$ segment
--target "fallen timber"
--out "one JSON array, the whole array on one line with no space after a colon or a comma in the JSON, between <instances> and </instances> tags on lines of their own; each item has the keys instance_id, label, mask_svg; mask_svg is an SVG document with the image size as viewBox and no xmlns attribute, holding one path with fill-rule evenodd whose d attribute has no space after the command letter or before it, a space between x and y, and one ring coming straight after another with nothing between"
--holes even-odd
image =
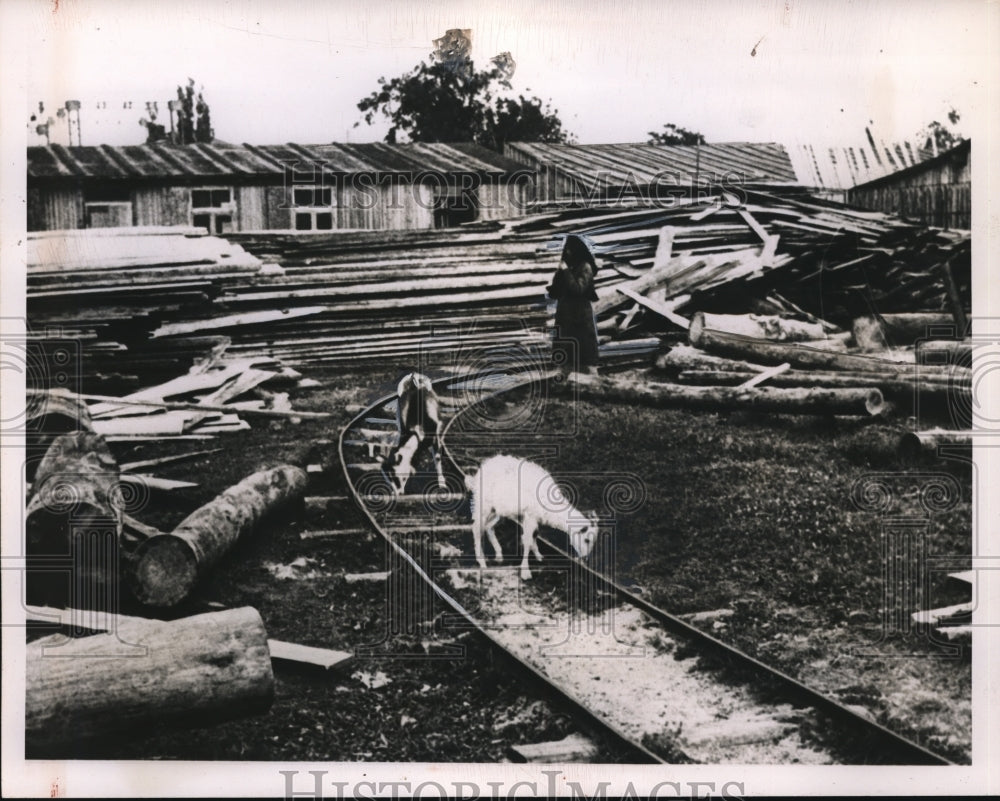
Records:
<instances>
[{"instance_id":1,"label":"fallen timber","mask_svg":"<svg viewBox=\"0 0 1000 801\"><path fill-rule=\"evenodd\" d=\"M925 381L918 378L883 377L875 373L857 373L810 371L787 371L767 378L767 384L778 387L801 388L875 388L891 399L912 399L915 394L922 399L943 403L951 399L957 401L961 398L971 399L970 384ZM681 384L738 385L763 374L759 372L728 370L693 369L680 371L676 378Z\"/></svg>"},{"instance_id":2,"label":"fallen timber","mask_svg":"<svg viewBox=\"0 0 1000 801\"><path fill-rule=\"evenodd\" d=\"M265 627L257 611L246 607L167 621L117 616L109 633L76 638L53 634L26 645L25 743L29 756L61 756L59 748L76 749L79 743L167 725L214 724L226 719L262 713L270 707L275 689Z\"/></svg>"},{"instance_id":3,"label":"fallen timber","mask_svg":"<svg viewBox=\"0 0 1000 801\"><path fill-rule=\"evenodd\" d=\"M749 721L738 736L727 730L721 733L708 727L692 732L683 748L667 757L659 746L652 748L612 718L580 701L575 694L498 636L505 627L485 624L436 579L441 567L435 562L434 573L421 555L420 540L414 551L408 550L406 539L392 534L406 523L414 530L412 504L398 506L387 490L377 491L371 474L349 468L345 441L358 438L356 429L365 427L367 421L387 412L395 397L389 394L358 414L341 435L340 455L349 489L373 528L385 539L394 554L449 608L458 614L459 626L473 628L534 682L540 682L597 742L615 742L631 756L631 761L699 761L695 755L728 738L736 748L745 733L754 748L796 729L797 724L776 720L772 723ZM852 733L848 741L857 745L865 761L872 759L890 764L951 764L945 759L879 725L841 704L745 655L637 597L563 552L561 563L590 577L583 579L587 586L598 586L651 617L668 630L688 639L698 649L724 654L726 660L759 673L763 684L783 687L782 695L828 714ZM457 390L466 404L446 421L443 436L448 440L454 423L475 406L478 399L469 387L487 388L490 395L502 394L543 379L537 375L496 372L497 381L485 381L483 375L448 378L435 382L436 389L442 398ZM429 519L424 512L423 530L433 536L448 536L452 528L437 511ZM449 449L449 487L455 480L453 470L457 469ZM448 573L480 575L477 567L470 571L454 570ZM450 550L457 553L468 553L468 546ZM555 561L548 559L545 564L550 569ZM482 576L503 574L487 571Z\"/></svg>"},{"instance_id":4,"label":"fallen timber","mask_svg":"<svg viewBox=\"0 0 1000 801\"><path fill-rule=\"evenodd\" d=\"M81 399L125 407L136 406L176 411L217 412L229 413L238 410L242 415L277 418L328 419L336 415L325 412L293 411L286 411L269 409L218 405L207 403L188 403L148 400L141 400L93 394L81 394ZM39 394L45 394L39 391L29 391L28 395Z\"/></svg>"},{"instance_id":5,"label":"fallen timber","mask_svg":"<svg viewBox=\"0 0 1000 801\"><path fill-rule=\"evenodd\" d=\"M527 331L542 332L545 325L544 286L558 262L562 236L572 232L590 237L597 259L598 322L617 316L612 331L660 323L661 316L684 329L691 314L761 312L755 307L770 302L772 315L795 309L802 318L819 315L848 328L862 293L890 328L889 317L922 309L938 314L946 310L962 332L968 297L971 246L968 233L923 228L886 215L823 204L798 191L776 190L769 193L748 190L741 206L725 195L679 199L668 207L639 199L632 206L567 208L554 204L513 220L474 223L446 231L355 231L324 234L232 233L224 240L185 229L31 233L29 238L28 315L37 331L62 329L82 345L82 375L88 392L129 375L138 383L182 371L199 352L198 333L228 332L234 352L288 355L298 364L359 362L362 349L325 350L327 336L354 336L361 347L379 355L405 357L424 350L419 340L433 334L434 325L461 318L467 328L455 333L464 346L469 335L506 331L513 345L520 339L508 320L524 320ZM396 325L417 336L381 350L381 335ZM444 357L451 346L437 343L434 347ZM788 299L771 304L777 288ZM812 319L830 334L829 322Z\"/></svg>"},{"instance_id":6,"label":"fallen timber","mask_svg":"<svg viewBox=\"0 0 1000 801\"><path fill-rule=\"evenodd\" d=\"M623 380L572 373L565 382L568 389L585 398L634 402L661 408L684 408L711 411L751 410L770 413L881 416L888 412L887 406L879 389L824 388L820 387L779 389L771 387L697 387L686 385Z\"/></svg>"},{"instance_id":7,"label":"fallen timber","mask_svg":"<svg viewBox=\"0 0 1000 801\"><path fill-rule=\"evenodd\" d=\"M128 577L134 596L144 604L161 607L174 606L187 597L196 584L241 536L248 534L264 516L303 496L307 482L306 473L297 466L285 465L252 474L185 518L172 532L150 537L139 544L129 561Z\"/></svg>"},{"instance_id":8,"label":"fallen timber","mask_svg":"<svg viewBox=\"0 0 1000 801\"><path fill-rule=\"evenodd\" d=\"M937 429L932 430L907 432L901 437L898 448L900 455L906 458L914 458L922 454L934 457L940 453L966 453L972 448L975 431L961 431Z\"/></svg>"},{"instance_id":9,"label":"fallen timber","mask_svg":"<svg viewBox=\"0 0 1000 801\"><path fill-rule=\"evenodd\" d=\"M36 469L25 513L25 536L28 561L27 582L28 599L32 602L62 603L73 602L81 605L108 606L117 586L119 557L119 537L121 533L124 501L131 493L122 489L120 470L103 437L93 432L84 431L56 436Z\"/></svg>"},{"instance_id":10,"label":"fallen timber","mask_svg":"<svg viewBox=\"0 0 1000 801\"><path fill-rule=\"evenodd\" d=\"M845 370L855 372L877 372L889 375L930 374L948 376L952 370L958 371L964 369L956 365L952 368L947 367L898 362L858 355L824 350L799 344L785 344L706 329L701 329L696 339L691 338L691 344L716 355L755 362L759 364L772 365L787 362L796 368Z\"/></svg>"}]
</instances>

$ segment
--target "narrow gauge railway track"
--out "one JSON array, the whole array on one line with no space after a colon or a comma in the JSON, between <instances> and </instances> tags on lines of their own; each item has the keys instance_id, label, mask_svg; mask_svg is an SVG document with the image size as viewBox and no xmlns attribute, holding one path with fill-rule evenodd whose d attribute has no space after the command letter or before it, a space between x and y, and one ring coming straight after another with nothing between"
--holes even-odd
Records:
<instances>
[{"instance_id":1,"label":"narrow gauge railway track","mask_svg":"<svg viewBox=\"0 0 1000 801\"><path fill-rule=\"evenodd\" d=\"M948 760L654 606L588 563L613 564L613 555L596 549L586 561L573 558L548 536L539 537L548 552L531 582L520 582L514 558L482 571L471 556L471 535L463 470L447 448L446 488L427 485L419 492L393 498L379 473L378 455L394 444L396 395L381 397L354 418L341 432L339 452L348 486L364 515L386 542L393 567L410 574L398 579L409 594L420 584L452 610L444 625L476 631L576 720L582 729L628 761L769 764L951 764ZM538 389L551 375L523 369L498 367L434 381L441 402L445 441L456 424L489 399L519 389Z\"/></svg>"}]
</instances>

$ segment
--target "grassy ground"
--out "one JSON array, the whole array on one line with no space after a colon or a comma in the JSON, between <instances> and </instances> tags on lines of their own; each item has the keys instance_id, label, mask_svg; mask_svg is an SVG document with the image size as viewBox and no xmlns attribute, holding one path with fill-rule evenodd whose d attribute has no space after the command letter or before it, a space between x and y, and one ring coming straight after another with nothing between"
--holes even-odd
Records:
<instances>
[{"instance_id":1,"label":"grassy ground","mask_svg":"<svg viewBox=\"0 0 1000 801\"><path fill-rule=\"evenodd\" d=\"M533 456L576 489L580 506L599 508L614 524L616 573L666 609L678 614L726 608L732 614L700 623L714 635L852 705L954 759L968 761L971 741L970 666L967 656L947 657L920 632L885 626L897 601L884 576L884 547L891 518L910 517L928 556L969 556L972 478L967 467L943 461L904 466L895 455L896 431L883 424L836 418L701 414L528 397L496 400L481 416L486 430L457 430L451 445L461 464L498 450ZM162 731L74 755L110 758L400 760L501 760L509 743L562 738L573 724L493 661L488 651L469 639L446 643L434 635L433 614L403 636L386 636L392 611L383 583L346 583L343 573L385 570L387 558L380 540L362 536L302 541L299 531L364 525L347 503L318 517L270 522L231 553L199 591L194 604L252 605L261 611L269 637L348 651L366 644L422 655L455 645L465 648L464 659L362 659L344 673L328 676L278 671L275 703L268 714L191 732ZM199 489L157 498L134 516L166 530L195 508L256 469L289 460L326 462L332 471L318 479L310 494L344 494L334 443L351 404L365 404L391 390L408 365L384 364L365 371L308 371L323 387L292 395L296 408L335 412L334 421L255 423L252 431L218 438L208 445L223 451L193 462L164 467L157 474L200 481ZM197 443L167 442L114 448L119 462L206 447ZM919 600L926 609L965 599L940 574L931 576ZM308 579L278 579L272 570L304 556ZM516 412L523 403L532 403L529 425ZM935 483L956 495L953 501L927 488ZM624 496L612 487L611 475L630 488ZM377 688L364 686L381 672L388 681Z\"/></svg>"},{"instance_id":2,"label":"grassy ground","mask_svg":"<svg viewBox=\"0 0 1000 801\"><path fill-rule=\"evenodd\" d=\"M635 585L654 603L676 614L726 610L698 625L741 650L833 696L955 760L968 761L971 741L970 659L910 626L910 612L969 600L969 589L947 579L945 571L920 571L918 555L922 552L930 565L947 557L948 570L966 569L971 545L971 471L965 463L935 459L908 465L897 457L898 428L860 419L700 413L559 400L545 405L539 433L494 435L488 446L473 441L469 448L479 457L489 450L519 452L554 444L553 452L536 459L568 482L583 508L596 508L614 521L616 571L622 583ZM615 484L632 488L615 502ZM903 533L910 538L908 555L902 551ZM555 441L551 432L575 432ZM512 416L498 406L494 417Z\"/></svg>"}]
</instances>

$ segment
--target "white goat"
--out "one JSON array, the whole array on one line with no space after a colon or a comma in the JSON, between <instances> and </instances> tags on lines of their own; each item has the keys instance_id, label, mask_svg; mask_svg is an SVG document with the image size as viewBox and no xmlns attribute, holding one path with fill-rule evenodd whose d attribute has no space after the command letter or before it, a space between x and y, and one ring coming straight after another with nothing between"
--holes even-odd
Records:
<instances>
[{"instance_id":1,"label":"white goat","mask_svg":"<svg viewBox=\"0 0 1000 801\"><path fill-rule=\"evenodd\" d=\"M487 567L481 539L484 531L489 539L498 561L502 560L502 552L494 531L496 523L503 517L520 523L522 530L523 557L520 571L521 579L531 579L528 563L530 551L538 560L542 559L535 536L539 523L564 532L580 558L588 555L597 537L598 527L596 515L586 517L568 502L550 474L540 466L527 460L499 454L484 461L475 475L466 478L466 485L472 493L473 541L477 560L481 568Z\"/></svg>"},{"instance_id":2,"label":"white goat","mask_svg":"<svg viewBox=\"0 0 1000 801\"><path fill-rule=\"evenodd\" d=\"M397 444L383 461L382 470L395 494L401 494L415 471L415 463L423 449L430 449L434 461L438 486L445 487L440 449L440 401L429 378L415 371L403 377L397 387L397 416L398 437Z\"/></svg>"}]
</instances>

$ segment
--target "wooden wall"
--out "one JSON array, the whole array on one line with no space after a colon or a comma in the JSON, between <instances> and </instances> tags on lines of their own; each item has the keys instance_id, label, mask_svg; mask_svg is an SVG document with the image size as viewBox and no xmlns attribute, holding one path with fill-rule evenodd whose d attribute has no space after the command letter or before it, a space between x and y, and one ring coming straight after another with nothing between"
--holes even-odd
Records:
<instances>
[{"instance_id":1,"label":"wooden wall","mask_svg":"<svg viewBox=\"0 0 1000 801\"><path fill-rule=\"evenodd\" d=\"M479 220L495 220L506 219L523 215L527 212L527 204L531 201L532 187L523 181L507 183L503 182L489 181L482 184L477 190L480 206Z\"/></svg>"},{"instance_id":2,"label":"wooden wall","mask_svg":"<svg viewBox=\"0 0 1000 801\"><path fill-rule=\"evenodd\" d=\"M82 191L78 189L29 188L27 195L27 231L71 229L84 228L84 208Z\"/></svg>"},{"instance_id":3,"label":"wooden wall","mask_svg":"<svg viewBox=\"0 0 1000 801\"><path fill-rule=\"evenodd\" d=\"M434 227L434 201L437 184L432 181L413 183L395 180L385 180L378 184L364 181L344 181L335 186L334 203L330 208L335 229L398 230L430 229ZM259 186L233 186L236 209L234 228L241 231L294 230L294 211L289 205L285 186ZM147 185L134 188L129 192L133 208L132 223L136 225L190 225L190 186ZM28 194L28 230L48 230L86 227L83 192L79 189L52 189L30 188ZM513 217L523 214L531 192L524 182L511 184L488 180L477 189L480 206L479 219L489 220ZM211 185L225 186L221 181Z\"/></svg>"},{"instance_id":4,"label":"wooden wall","mask_svg":"<svg viewBox=\"0 0 1000 801\"><path fill-rule=\"evenodd\" d=\"M189 217L190 195L189 190L185 187L157 186L146 186L135 188L131 194L133 205L133 220L136 225L190 225Z\"/></svg>"},{"instance_id":5,"label":"wooden wall","mask_svg":"<svg viewBox=\"0 0 1000 801\"><path fill-rule=\"evenodd\" d=\"M849 203L868 209L892 213L937 227L967 229L971 228L971 159L969 149L963 149L949 157L921 169L915 169L898 176L891 176L875 183L854 188L849 193Z\"/></svg>"}]
</instances>

